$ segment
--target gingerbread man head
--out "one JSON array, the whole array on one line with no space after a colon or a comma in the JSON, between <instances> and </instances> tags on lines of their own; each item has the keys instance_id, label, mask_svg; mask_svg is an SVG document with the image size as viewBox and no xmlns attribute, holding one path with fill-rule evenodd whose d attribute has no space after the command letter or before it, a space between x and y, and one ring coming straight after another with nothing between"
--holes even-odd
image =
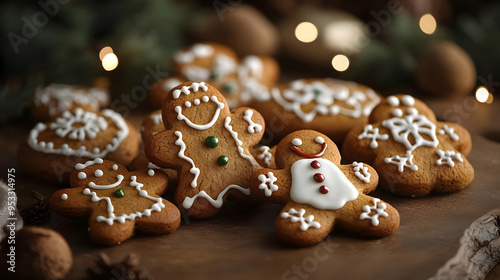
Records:
<instances>
[{"instance_id":1,"label":"gingerbread man head","mask_svg":"<svg viewBox=\"0 0 500 280\"><path fill-rule=\"evenodd\" d=\"M92 241L98 244L107 245L119 244L133 236L135 230L152 234L161 234L171 232L178 228L180 221L180 213L176 206L159 196L166 190L168 182L167 175L158 170L144 170L129 172L122 165L98 158L83 164L77 164L70 178L71 188L59 190L53 194L50 200L51 209L60 215L78 219L89 219L89 232Z\"/></svg>"},{"instance_id":2,"label":"gingerbread man head","mask_svg":"<svg viewBox=\"0 0 500 280\"><path fill-rule=\"evenodd\" d=\"M264 132L264 120L258 112L249 108L240 108L230 111L224 98L221 93L211 86L203 82L186 82L173 89L164 101L162 113L166 129L152 136L145 146L145 154L152 163L160 167L176 169L179 173L179 182L175 196L175 202L184 208L188 214L196 218L204 218L212 216L219 211L228 194L232 193L242 197L249 195L248 180L253 171L260 167L248 150L259 142Z\"/></svg>"},{"instance_id":3,"label":"gingerbread man head","mask_svg":"<svg viewBox=\"0 0 500 280\"><path fill-rule=\"evenodd\" d=\"M344 155L349 160L361 160L373 165L380 175L381 181L381 186L395 194L405 196L423 196L432 192L439 193L452 192L466 187L474 179L474 170L465 157L471 150L471 141L469 133L460 125L453 123L437 121L433 112L422 102L408 95L394 95L383 100L373 111L370 116L368 125L355 128L349 132L344 142L343 149Z\"/></svg>"},{"instance_id":4,"label":"gingerbread man head","mask_svg":"<svg viewBox=\"0 0 500 280\"><path fill-rule=\"evenodd\" d=\"M300 245L311 245L322 240L336 227L352 232L361 236L378 237L389 235L396 230L399 224L399 214L393 207L379 199L364 195L376 189L378 181L378 176L374 169L362 163L355 162L349 165L341 165L339 152L335 143L326 136L318 132L310 130L303 130L288 134L278 145L275 157L278 170L268 169L261 169L254 173L251 180L252 195L264 201L286 204L276 221L276 233L279 238L288 243Z\"/></svg>"}]
</instances>

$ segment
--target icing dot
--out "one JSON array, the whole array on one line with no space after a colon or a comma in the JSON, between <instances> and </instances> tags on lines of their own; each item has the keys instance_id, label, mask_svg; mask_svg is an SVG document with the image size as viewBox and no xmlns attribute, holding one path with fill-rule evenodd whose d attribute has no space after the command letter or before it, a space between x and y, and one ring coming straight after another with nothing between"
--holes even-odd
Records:
<instances>
[{"instance_id":1,"label":"icing dot","mask_svg":"<svg viewBox=\"0 0 500 280\"><path fill-rule=\"evenodd\" d=\"M61 199L63 200L67 200L68 199L68 195L64 193L64 194L61 195Z\"/></svg>"},{"instance_id":2,"label":"icing dot","mask_svg":"<svg viewBox=\"0 0 500 280\"><path fill-rule=\"evenodd\" d=\"M329 188L325 185L322 185L319 189L319 191L323 194L327 194L329 192Z\"/></svg>"},{"instance_id":3,"label":"icing dot","mask_svg":"<svg viewBox=\"0 0 500 280\"><path fill-rule=\"evenodd\" d=\"M227 156L223 155L221 155L217 160L218 164L221 165L227 165L227 164L229 160Z\"/></svg>"},{"instance_id":4,"label":"icing dot","mask_svg":"<svg viewBox=\"0 0 500 280\"><path fill-rule=\"evenodd\" d=\"M392 115L396 117L401 117L403 116L403 112L400 108L396 108L392 111Z\"/></svg>"},{"instance_id":5,"label":"icing dot","mask_svg":"<svg viewBox=\"0 0 500 280\"><path fill-rule=\"evenodd\" d=\"M413 106L415 105L415 101L413 97L409 95L406 95L402 97L402 103L407 106Z\"/></svg>"},{"instance_id":6,"label":"icing dot","mask_svg":"<svg viewBox=\"0 0 500 280\"><path fill-rule=\"evenodd\" d=\"M298 138L294 138L292 141L292 143L294 146L298 146L302 145L302 140Z\"/></svg>"},{"instance_id":7,"label":"icing dot","mask_svg":"<svg viewBox=\"0 0 500 280\"><path fill-rule=\"evenodd\" d=\"M200 104L200 100L198 99L196 99L193 101L194 105L199 105Z\"/></svg>"},{"instance_id":8,"label":"icing dot","mask_svg":"<svg viewBox=\"0 0 500 280\"><path fill-rule=\"evenodd\" d=\"M203 96L202 99L202 101L206 103L207 102L209 101L209 97L207 96Z\"/></svg>"},{"instance_id":9,"label":"icing dot","mask_svg":"<svg viewBox=\"0 0 500 280\"><path fill-rule=\"evenodd\" d=\"M118 198L123 198L125 195L125 193L123 189L119 189L114 192L114 196Z\"/></svg>"},{"instance_id":10,"label":"icing dot","mask_svg":"<svg viewBox=\"0 0 500 280\"><path fill-rule=\"evenodd\" d=\"M112 167L112 169L116 171L117 169L118 171L118 167L115 163Z\"/></svg>"},{"instance_id":11,"label":"icing dot","mask_svg":"<svg viewBox=\"0 0 500 280\"><path fill-rule=\"evenodd\" d=\"M154 176L155 175L155 171L151 169L148 171L148 175L150 176Z\"/></svg>"},{"instance_id":12,"label":"icing dot","mask_svg":"<svg viewBox=\"0 0 500 280\"><path fill-rule=\"evenodd\" d=\"M399 102L398 98L394 96L390 96L387 100L389 105L394 106L399 106Z\"/></svg>"},{"instance_id":13,"label":"icing dot","mask_svg":"<svg viewBox=\"0 0 500 280\"><path fill-rule=\"evenodd\" d=\"M87 176L86 173L82 172L79 172L78 175L78 179L83 180L84 178L85 180Z\"/></svg>"},{"instance_id":14,"label":"icing dot","mask_svg":"<svg viewBox=\"0 0 500 280\"><path fill-rule=\"evenodd\" d=\"M191 102L187 101L185 103L185 107L189 108L190 106L191 108Z\"/></svg>"},{"instance_id":15,"label":"icing dot","mask_svg":"<svg viewBox=\"0 0 500 280\"><path fill-rule=\"evenodd\" d=\"M319 144L322 144L326 141L321 137L319 136L315 138L315 142Z\"/></svg>"},{"instance_id":16,"label":"icing dot","mask_svg":"<svg viewBox=\"0 0 500 280\"><path fill-rule=\"evenodd\" d=\"M219 142L218 138L215 136L208 136L206 140L206 145L209 147L214 148L218 146Z\"/></svg>"},{"instance_id":17,"label":"icing dot","mask_svg":"<svg viewBox=\"0 0 500 280\"><path fill-rule=\"evenodd\" d=\"M102 177L104 175L102 170L98 169L94 171L96 172L94 173L95 177Z\"/></svg>"},{"instance_id":18,"label":"icing dot","mask_svg":"<svg viewBox=\"0 0 500 280\"><path fill-rule=\"evenodd\" d=\"M311 167L313 167L315 169L319 169L321 166L320 162L316 160L315 160L311 162Z\"/></svg>"},{"instance_id":19,"label":"icing dot","mask_svg":"<svg viewBox=\"0 0 500 280\"><path fill-rule=\"evenodd\" d=\"M325 180L325 176L324 175L320 173L315 173L313 177L316 182L320 183L324 181Z\"/></svg>"},{"instance_id":20,"label":"icing dot","mask_svg":"<svg viewBox=\"0 0 500 280\"><path fill-rule=\"evenodd\" d=\"M418 115L418 110L415 108L408 108L407 110L408 114L413 115Z\"/></svg>"}]
</instances>

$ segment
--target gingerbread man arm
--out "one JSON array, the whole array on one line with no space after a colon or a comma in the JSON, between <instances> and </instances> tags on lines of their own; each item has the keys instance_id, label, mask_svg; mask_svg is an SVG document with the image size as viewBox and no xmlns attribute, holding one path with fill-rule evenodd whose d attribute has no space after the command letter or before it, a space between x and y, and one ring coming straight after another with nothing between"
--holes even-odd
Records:
<instances>
[{"instance_id":1,"label":"gingerbread man arm","mask_svg":"<svg viewBox=\"0 0 500 280\"><path fill-rule=\"evenodd\" d=\"M124 223L114 222L112 226L104 222L98 222L97 218L100 214L95 208L89 219L89 230L90 238L93 242L97 244L110 246L119 244L131 238L134 234L135 224L135 220L127 220L126 219Z\"/></svg>"},{"instance_id":2,"label":"gingerbread man arm","mask_svg":"<svg viewBox=\"0 0 500 280\"><path fill-rule=\"evenodd\" d=\"M447 142L451 144L454 148L464 156L467 156L470 152L472 144L471 137L469 133L465 128L458 124L449 122L439 122L436 128L440 143L444 143Z\"/></svg>"},{"instance_id":3,"label":"gingerbread man arm","mask_svg":"<svg viewBox=\"0 0 500 280\"><path fill-rule=\"evenodd\" d=\"M160 167L179 169L183 167L190 168L189 162L185 160L178 160L181 155L185 155L186 145L183 138L184 135L179 131L169 130L165 130L152 136L149 141L145 145L145 154L150 162Z\"/></svg>"},{"instance_id":4,"label":"gingerbread man arm","mask_svg":"<svg viewBox=\"0 0 500 280\"><path fill-rule=\"evenodd\" d=\"M293 202L288 202L277 217L275 224L275 228L276 236L281 240L286 243L304 246L317 243L324 239L333 229L336 218L329 215L330 211L320 210L305 204L300 204Z\"/></svg>"},{"instance_id":5,"label":"gingerbread man arm","mask_svg":"<svg viewBox=\"0 0 500 280\"><path fill-rule=\"evenodd\" d=\"M254 146L259 142L263 135L265 130L265 123L263 118L259 112L253 109L246 107L241 107L236 109L232 110L230 118L231 118L231 122L228 124L232 126L232 129L238 133L240 139L245 139L242 146L249 155L249 149ZM225 123L227 127L227 119Z\"/></svg>"},{"instance_id":6,"label":"gingerbread man arm","mask_svg":"<svg viewBox=\"0 0 500 280\"><path fill-rule=\"evenodd\" d=\"M136 176L139 183L143 183L144 185L143 189L151 193L155 194L159 196L163 194L167 190L168 182L168 177L163 171L156 169L152 169L148 170L138 170L130 173L131 176ZM142 182L141 178L145 178L149 178L149 182Z\"/></svg>"},{"instance_id":7,"label":"gingerbread man arm","mask_svg":"<svg viewBox=\"0 0 500 280\"><path fill-rule=\"evenodd\" d=\"M349 165L341 165L340 168L349 181L357 188L359 192L364 194L369 193L376 189L378 182L379 177L375 169L369 165L365 163L359 162L354 162Z\"/></svg>"},{"instance_id":8,"label":"gingerbread man arm","mask_svg":"<svg viewBox=\"0 0 500 280\"><path fill-rule=\"evenodd\" d=\"M88 218L91 213L91 200L83 200L79 199L83 193L83 188L68 188L56 191L50 198L49 203L51 210L63 216L70 218L83 220Z\"/></svg>"},{"instance_id":9,"label":"gingerbread man arm","mask_svg":"<svg viewBox=\"0 0 500 280\"><path fill-rule=\"evenodd\" d=\"M158 234L169 233L175 231L179 227L180 223L180 211L175 205L168 201L162 198L162 202L165 207L161 212L154 212L148 217L143 217L140 219L136 220L136 226L138 231L143 231L152 234Z\"/></svg>"},{"instance_id":10,"label":"gingerbread man arm","mask_svg":"<svg viewBox=\"0 0 500 280\"><path fill-rule=\"evenodd\" d=\"M291 183L291 175L289 170L260 169L254 172L250 180L250 187L252 196L258 200L284 204L289 200L289 196Z\"/></svg>"},{"instance_id":11,"label":"gingerbread man arm","mask_svg":"<svg viewBox=\"0 0 500 280\"><path fill-rule=\"evenodd\" d=\"M343 159L349 162L355 161L372 163L377 156L376 151L383 146L385 141L382 139L388 139L389 136L383 132L384 130L380 128L379 122L375 124L371 124L355 127L348 133L344 140L342 153Z\"/></svg>"}]
</instances>

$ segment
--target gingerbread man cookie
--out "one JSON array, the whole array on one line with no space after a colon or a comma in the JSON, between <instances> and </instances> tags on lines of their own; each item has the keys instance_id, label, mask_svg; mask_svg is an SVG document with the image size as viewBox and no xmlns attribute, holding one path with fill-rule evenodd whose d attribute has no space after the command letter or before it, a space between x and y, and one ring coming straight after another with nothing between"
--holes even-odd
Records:
<instances>
[{"instance_id":1,"label":"gingerbread man cookie","mask_svg":"<svg viewBox=\"0 0 500 280\"><path fill-rule=\"evenodd\" d=\"M143 121L140 128L141 136L142 139L145 144L148 140L149 140L151 136L161 131L165 130L165 127L163 123L162 114L161 110L155 110L146 116Z\"/></svg>"},{"instance_id":2,"label":"gingerbread man cookie","mask_svg":"<svg viewBox=\"0 0 500 280\"><path fill-rule=\"evenodd\" d=\"M87 88L87 87L58 84L52 84L44 88L37 89L34 95L33 102L33 106L31 110L32 119L39 121L48 121L65 111L79 107L96 112L109 105L110 100L108 91L101 88L95 87Z\"/></svg>"},{"instance_id":3,"label":"gingerbread man cookie","mask_svg":"<svg viewBox=\"0 0 500 280\"><path fill-rule=\"evenodd\" d=\"M71 188L59 190L53 194L50 200L50 208L59 215L77 219L89 219L89 232L91 240L95 243L105 245L114 245L122 243L134 235L135 230L150 234L164 234L176 230L180 224L180 213L177 207L159 196L166 191L168 181L167 177L163 172L156 170L128 172L126 168L119 164L99 158L76 165L70 179Z\"/></svg>"},{"instance_id":4,"label":"gingerbread man cookie","mask_svg":"<svg viewBox=\"0 0 500 280\"><path fill-rule=\"evenodd\" d=\"M139 145L139 140L136 132L132 125L125 120L120 114L108 109L98 113L78 108L69 111L65 111L52 121L47 123L38 123L31 131L26 142L20 144L18 151L18 159L20 166L25 172L37 178L54 183L67 183L75 164L99 157L109 159L128 166L138 153Z\"/></svg>"},{"instance_id":5,"label":"gingerbread man cookie","mask_svg":"<svg viewBox=\"0 0 500 280\"><path fill-rule=\"evenodd\" d=\"M248 182L251 174L260 167L249 151L250 147L255 146L260 140L264 132L264 120L258 112L249 108L240 108L230 111L224 98L221 93L211 86L203 82L188 82L178 86L172 90L165 100L162 112L165 130L153 135L145 145L145 154L152 163L163 168L172 168L177 170L179 183L175 195L175 203L184 208L189 215L196 218L207 218L217 213L224 202L228 194L233 194L241 198L249 195Z\"/></svg>"},{"instance_id":6,"label":"gingerbread man cookie","mask_svg":"<svg viewBox=\"0 0 500 280\"><path fill-rule=\"evenodd\" d=\"M299 245L310 245L321 241L335 228L366 237L383 237L391 234L399 227L399 213L390 204L365 194L374 190L378 182L378 176L373 168L365 164L357 162L346 165L340 165L340 155L335 143L323 134L310 130L301 130L288 135L277 146L275 161L278 169L261 169L253 174L251 180L251 190L253 196L263 201L286 204L275 223L275 229L277 237L284 242Z\"/></svg>"},{"instance_id":7,"label":"gingerbread man cookie","mask_svg":"<svg viewBox=\"0 0 500 280\"><path fill-rule=\"evenodd\" d=\"M267 99L270 97L268 88L276 83L279 75L279 67L277 63L273 58L264 56L249 56L245 57L240 60L232 49L222 45L209 42L199 43L184 48L173 55L173 68L175 75L160 82L154 86L150 93L150 104L155 108L159 108L166 96L172 88L185 81L204 81L209 83L220 91L224 96L230 108L235 108L239 106L245 106L251 103L255 99Z\"/></svg>"},{"instance_id":8,"label":"gingerbread man cookie","mask_svg":"<svg viewBox=\"0 0 500 280\"><path fill-rule=\"evenodd\" d=\"M355 128L347 135L343 147L343 155L349 160L361 160L370 164L376 169L380 176L382 187L394 194L405 196L424 196L430 193L444 193L451 192L465 188L474 179L474 169L465 157L471 151L471 139L469 133L460 125L447 122L438 122L434 114L423 102L408 95L395 95L385 99L375 108L370 116L369 124Z\"/></svg>"},{"instance_id":9,"label":"gingerbread man cookie","mask_svg":"<svg viewBox=\"0 0 500 280\"><path fill-rule=\"evenodd\" d=\"M323 79L315 78L296 80L286 84L279 85L271 90L271 98L267 99L256 100L251 106L261 112L266 121L266 125L278 141L291 132L303 129L312 129L324 133L337 142L341 142L350 129L361 124L366 124L371 111L380 101L379 95L366 86L351 82L336 80L328 78Z\"/></svg>"}]
</instances>

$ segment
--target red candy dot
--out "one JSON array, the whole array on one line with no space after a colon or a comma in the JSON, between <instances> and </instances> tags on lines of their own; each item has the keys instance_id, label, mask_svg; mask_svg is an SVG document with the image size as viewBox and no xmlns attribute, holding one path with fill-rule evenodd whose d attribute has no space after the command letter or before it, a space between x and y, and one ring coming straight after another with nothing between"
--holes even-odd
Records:
<instances>
[{"instance_id":1,"label":"red candy dot","mask_svg":"<svg viewBox=\"0 0 500 280\"><path fill-rule=\"evenodd\" d=\"M327 194L329 192L329 188L325 185L322 185L319 190L322 194Z\"/></svg>"},{"instance_id":2,"label":"red candy dot","mask_svg":"<svg viewBox=\"0 0 500 280\"><path fill-rule=\"evenodd\" d=\"M313 177L316 182L320 183L324 181L325 180L325 176L324 175L320 173L315 173Z\"/></svg>"},{"instance_id":3,"label":"red candy dot","mask_svg":"<svg viewBox=\"0 0 500 280\"><path fill-rule=\"evenodd\" d=\"M321 166L320 162L316 160L311 162L311 167L316 168L314 169L319 169Z\"/></svg>"}]
</instances>

